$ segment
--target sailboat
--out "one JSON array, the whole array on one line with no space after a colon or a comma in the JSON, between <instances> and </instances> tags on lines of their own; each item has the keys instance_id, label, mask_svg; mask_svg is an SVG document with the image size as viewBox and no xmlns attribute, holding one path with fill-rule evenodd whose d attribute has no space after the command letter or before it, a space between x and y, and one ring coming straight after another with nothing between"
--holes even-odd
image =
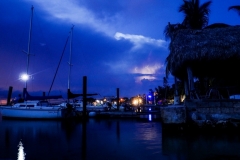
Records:
<instances>
[{"instance_id":1,"label":"sailboat","mask_svg":"<svg viewBox=\"0 0 240 160\"><path fill-rule=\"evenodd\" d=\"M67 107L64 107L50 104L47 100L50 99L55 99L62 98L62 96L61 95L53 96L44 96L46 95L40 96L31 96L27 91L27 80L23 92L23 101L20 102L20 101L12 105L2 106L0 108L0 115L4 118L19 118L30 119L28 118L35 119L57 119L64 118L66 113L67 112L62 112L62 110ZM29 33L28 51L27 54L27 74L28 76L29 59L30 53L30 49L31 35L32 25L33 11L34 7L32 5L31 10L30 26Z\"/></svg>"},{"instance_id":2,"label":"sailboat","mask_svg":"<svg viewBox=\"0 0 240 160\"><path fill-rule=\"evenodd\" d=\"M72 93L70 89L70 79L72 63L72 41L74 25L71 27L70 34L70 46L69 63L68 61L69 66L68 81L67 98L67 102L65 103L60 104L60 106L72 106L75 112L82 112L83 110L83 101L79 100L76 100L76 98L85 96L81 93ZM106 107L100 106L96 106L89 104L87 104L86 108L88 112L93 111L101 111L106 110ZM86 96L93 96L98 95L97 93L94 93L90 94L86 94Z\"/></svg>"}]
</instances>

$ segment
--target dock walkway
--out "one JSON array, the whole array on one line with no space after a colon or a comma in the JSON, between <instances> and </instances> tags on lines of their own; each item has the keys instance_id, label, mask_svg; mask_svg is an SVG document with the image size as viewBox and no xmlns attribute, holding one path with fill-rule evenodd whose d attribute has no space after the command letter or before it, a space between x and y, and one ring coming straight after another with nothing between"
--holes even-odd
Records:
<instances>
[{"instance_id":1,"label":"dock walkway","mask_svg":"<svg viewBox=\"0 0 240 160\"><path fill-rule=\"evenodd\" d=\"M147 118L156 119L160 119L160 107L158 106L153 106L155 105L149 106L149 105L147 106L141 106L141 109L130 110L124 111L113 110L105 111L96 111L98 112L93 111L93 112L91 111L88 113L89 117L102 118Z\"/></svg>"}]
</instances>

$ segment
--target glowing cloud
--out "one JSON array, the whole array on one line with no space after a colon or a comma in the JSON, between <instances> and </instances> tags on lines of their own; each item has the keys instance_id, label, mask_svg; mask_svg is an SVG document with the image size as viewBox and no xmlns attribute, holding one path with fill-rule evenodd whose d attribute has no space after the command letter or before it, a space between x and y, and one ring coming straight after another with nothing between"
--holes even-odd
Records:
<instances>
[{"instance_id":1,"label":"glowing cloud","mask_svg":"<svg viewBox=\"0 0 240 160\"><path fill-rule=\"evenodd\" d=\"M132 70L133 73L148 74L156 74L157 70L158 70L164 66L159 64L155 64L151 66L150 65L144 66L140 68L139 67L135 67L133 71Z\"/></svg>"},{"instance_id":2,"label":"glowing cloud","mask_svg":"<svg viewBox=\"0 0 240 160\"><path fill-rule=\"evenodd\" d=\"M62 1L50 0L52 1L46 0L26 0L36 3L41 6L42 9L47 12L50 16L46 17L48 18L52 18L57 19L63 22L71 23L75 25L79 24L88 26L96 31L104 33L109 36L114 38L118 40L122 39L126 39L133 43L134 45L133 50L141 48L144 44L148 44L153 45L159 47L166 47L166 41L164 40L158 39L154 39L140 35L124 34L116 31L119 27L118 25L122 23L122 20L121 13L117 13L110 16L107 14L103 17L101 18L97 17L95 13L92 11L88 9L82 4L81 5L81 1L74 0Z\"/></svg>"},{"instance_id":3,"label":"glowing cloud","mask_svg":"<svg viewBox=\"0 0 240 160\"><path fill-rule=\"evenodd\" d=\"M139 67L135 67L132 72L133 73L137 74L141 74L141 75L136 77L135 80L136 83L141 83L142 78L143 79L154 80L156 79L156 76L155 76L158 70L159 70L164 67L162 66L164 65L157 64L155 64L151 66L150 65L144 66L140 68Z\"/></svg>"},{"instance_id":4,"label":"glowing cloud","mask_svg":"<svg viewBox=\"0 0 240 160\"><path fill-rule=\"evenodd\" d=\"M135 82L137 83L141 83L141 80L146 79L151 81L156 79L156 77L152 76L148 76L147 75L143 76L135 77Z\"/></svg>"},{"instance_id":5,"label":"glowing cloud","mask_svg":"<svg viewBox=\"0 0 240 160\"><path fill-rule=\"evenodd\" d=\"M166 47L166 41L160 39L158 40L147 37L145 37L141 35L124 34L119 32L116 32L114 36L116 40L124 39L128 40L134 44L134 48L133 46L132 50L140 49L144 44L148 44L159 47Z\"/></svg>"},{"instance_id":6,"label":"glowing cloud","mask_svg":"<svg viewBox=\"0 0 240 160\"><path fill-rule=\"evenodd\" d=\"M102 32L110 36L111 36L115 33L114 32L113 28L106 22L111 21L113 25L115 22L116 24L117 16L107 17L100 19L96 18L95 14L89 10L79 3L79 1L73 0L64 1L60 1L50 0L52 1L46 0L40 0L42 1L36 0L29 0L36 3L41 6L41 8L47 12L51 17L56 18L60 20L69 22L75 25L78 24L86 25L92 28L97 31Z\"/></svg>"}]
</instances>

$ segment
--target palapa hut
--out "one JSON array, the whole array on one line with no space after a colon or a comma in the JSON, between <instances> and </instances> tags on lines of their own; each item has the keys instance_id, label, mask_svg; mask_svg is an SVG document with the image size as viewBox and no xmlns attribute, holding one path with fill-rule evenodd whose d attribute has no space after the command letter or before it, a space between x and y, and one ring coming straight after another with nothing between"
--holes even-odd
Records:
<instances>
[{"instance_id":1,"label":"palapa hut","mask_svg":"<svg viewBox=\"0 0 240 160\"><path fill-rule=\"evenodd\" d=\"M201 30L183 29L178 30L174 33L169 46L170 53L166 60L167 62L167 70L174 76L181 80L185 80L189 77L189 73L187 72L187 68L191 70L192 76L198 78L214 78L223 80L227 81L231 80L233 81L237 79L240 80L239 76L240 72L240 26L234 26L222 25L222 27L215 28L210 26L205 28Z\"/></svg>"}]
</instances>

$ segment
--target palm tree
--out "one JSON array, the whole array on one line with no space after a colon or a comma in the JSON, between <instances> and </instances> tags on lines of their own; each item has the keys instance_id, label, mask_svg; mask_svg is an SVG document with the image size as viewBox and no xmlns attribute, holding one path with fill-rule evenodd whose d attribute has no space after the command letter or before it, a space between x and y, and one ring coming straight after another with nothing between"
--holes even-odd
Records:
<instances>
[{"instance_id":1,"label":"palm tree","mask_svg":"<svg viewBox=\"0 0 240 160\"><path fill-rule=\"evenodd\" d=\"M199 0L183 0L184 3L180 6L179 11L179 12L183 12L185 15L185 17L182 23L186 28L193 29L202 29L202 28L207 26L208 25L209 17L210 10L209 7L212 2L210 1L204 2L201 6Z\"/></svg>"},{"instance_id":2,"label":"palm tree","mask_svg":"<svg viewBox=\"0 0 240 160\"><path fill-rule=\"evenodd\" d=\"M174 37L174 32L175 32L180 29L184 29L185 27L181 24L180 23L174 24L170 24L170 22L167 23L169 24L165 27L164 31L165 39L169 39L170 37L171 41Z\"/></svg>"},{"instance_id":3,"label":"palm tree","mask_svg":"<svg viewBox=\"0 0 240 160\"><path fill-rule=\"evenodd\" d=\"M231 6L227 9L229 10L233 10L237 11L240 16L240 6L238 5L234 5L236 6Z\"/></svg>"},{"instance_id":4,"label":"palm tree","mask_svg":"<svg viewBox=\"0 0 240 160\"><path fill-rule=\"evenodd\" d=\"M184 3L180 6L179 11L179 12L183 12L185 15L185 17L182 23L172 24L168 23L164 30L165 37L166 39L170 38L171 40L174 38L174 34L177 30L189 28L190 29L201 29L207 26L209 18L208 18L210 11L209 7L212 2L210 1L208 1L200 5L199 0L183 0ZM168 77L169 73L169 69L168 64L166 67L166 77ZM168 59L167 58L166 61L166 65L168 61Z\"/></svg>"},{"instance_id":5,"label":"palm tree","mask_svg":"<svg viewBox=\"0 0 240 160\"><path fill-rule=\"evenodd\" d=\"M204 3L201 6L199 0L183 0L183 4L179 7L179 12L183 12L185 16L185 17L182 23L180 24L172 24L168 23L168 24L165 28L164 32L166 39L169 38L172 40L174 39L174 32L175 34L177 30L186 28L191 29L201 29L207 26L208 25L209 17L210 10L209 7L212 2L213 1L208 1ZM166 59L166 76L167 78L170 73L169 60L169 55ZM193 82L193 77L187 77L190 79L191 83L190 90L192 90L194 89ZM190 76L192 75L191 70L189 67L187 70L188 71L188 75ZM188 95L189 94L187 90L188 86L186 86L186 95ZM176 76L175 78L175 84L177 83ZM176 86L176 92L177 90L177 84ZM175 95L178 96L178 95L179 94Z\"/></svg>"},{"instance_id":6,"label":"palm tree","mask_svg":"<svg viewBox=\"0 0 240 160\"><path fill-rule=\"evenodd\" d=\"M179 23L175 24L170 24L170 22L167 23L169 24L165 27L164 32L165 37L166 41L168 39L172 40L174 37L174 32L180 29L182 29L182 24ZM166 58L165 64L166 62L166 66L165 73L167 79L170 73L169 65L168 60L168 58Z\"/></svg>"}]
</instances>

